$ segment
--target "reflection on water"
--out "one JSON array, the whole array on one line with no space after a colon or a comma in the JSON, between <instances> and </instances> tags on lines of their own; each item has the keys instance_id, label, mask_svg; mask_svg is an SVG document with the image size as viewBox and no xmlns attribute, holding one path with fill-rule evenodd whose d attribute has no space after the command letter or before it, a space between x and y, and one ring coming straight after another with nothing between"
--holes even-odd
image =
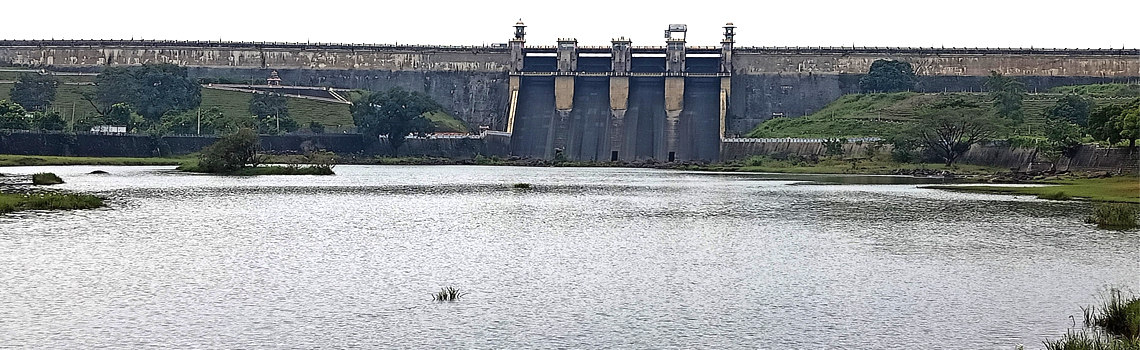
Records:
<instances>
[{"instance_id":1,"label":"reflection on water","mask_svg":"<svg viewBox=\"0 0 1140 350\"><path fill-rule=\"evenodd\" d=\"M848 348L857 349L934 348L1007 349L1065 333L1072 316L1105 284L1140 288L1136 233L1100 232L1081 222L1088 204L920 189L891 177L816 177L800 175L708 174L652 170L483 167L338 166L333 177L222 177L174 173L167 167L70 167L4 168L5 173L55 172L69 182L58 188L102 194L111 207L89 211L16 213L0 216L0 281L0 347L61 348L294 348L395 347L420 348ZM471 293L458 303L432 303L429 293L450 285ZM535 185L529 191L510 188L521 181ZM94 169L108 170L109 175L87 175Z\"/></svg>"}]
</instances>

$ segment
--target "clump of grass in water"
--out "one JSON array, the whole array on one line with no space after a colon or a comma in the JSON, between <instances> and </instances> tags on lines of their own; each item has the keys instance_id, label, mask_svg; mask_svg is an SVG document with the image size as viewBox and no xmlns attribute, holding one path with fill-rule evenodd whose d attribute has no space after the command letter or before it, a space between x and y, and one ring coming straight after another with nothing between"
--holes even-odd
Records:
<instances>
[{"instance_id":1,"label":"clump of grass in water","mask_svg":"<svg viewBox=\"0 0 1140 350\"><path fill-rule=\"evenodd\" d=\"M1137 219L1137 206L1133 204L1121 203L1106 203L1096 205L1092 215L1086 218L1086 222L1097 224L1097 227L1103 229L1115 229L1122 230L1134 228L1138 226Z\"/></svg>"},{"instance_id":2,"label":"clump of grass in water","mask_svg":"<svg viewBox=\"0 0 1140 350\"><path fill-rule=\"evenodd\" d=\"M1119 289L1113 288L1108 291L1107 295L1102 295L1102 305L1083 308L1085 331L1070 331L1062 338L1058 340L1045 340L1044 344L1047 350L1131 350L1140 349L1140 297L1125 297Z\"/></svg>"},{"instance_id":3,"label":"clump of grass in water","mask_svg":"<svg viewBox=\"0 0 1140 350\"><path fill-rule=\"evenodd\" d=\"M441 288L441 292L433 293L433 301L455 301L467 293L460 292L458 289L451 287L447 287L445 288Z\"/></svg>"},{"instance_id":4,"label":"clump of grass in water","mask_svg":"<svg viewBox=\"0 0 1140 350\"><path fill-rule=\"evenodd\" d=\"M520 189L528 189L532 187L532 185L528 183L517 183L513 185L513 188Z\"/></svg>"},{"instance_id":5,"label":"clump of grass in water","mask_svg":"<svg viewBox=\"0 0 1140 350\"><path fill-rule=\"evenodd\" d=\"M1071 196L1062 191L1057 191L1059 192L1047 193L1038 195L1038 199L1057 200L1063 201L1065 200L1069 200L1073 198Z\"/></svg>"},{"instance_id":6,"label":"clump of grass in water","mask_svg":"<svg viewBox=\"0 0 1140 350\"><path fill-rule=\"evenodd\" d=\"M53 173L37 173L32 175L32 180L34 185L48 185L61 184L65 182L62 179Z\"/></svg>"},{"instance_id":7,"label":"clump of grass in water","mask_svg":"<svg viewBox=\"0 0 1140 350\"><path fill-rule=\"evenodd\" d=\"M1140 297L1125 298L1119 289L1114 288L1109 290L1108 295L1102 298L1102 303L1099 307L1095 306L1084 309L1086 326L1099 328L1113 336L1134 342L1140 342Z\"/></svg>"}]
</instances>

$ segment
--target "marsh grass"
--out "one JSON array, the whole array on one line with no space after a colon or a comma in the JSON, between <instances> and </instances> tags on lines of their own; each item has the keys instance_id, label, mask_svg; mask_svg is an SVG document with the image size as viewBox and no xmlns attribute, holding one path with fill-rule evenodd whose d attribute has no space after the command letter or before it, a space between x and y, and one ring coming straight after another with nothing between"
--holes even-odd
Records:
<instances>
[{"instance_id":1,"label":"marsh grass","mask_svg":"<svg viewBox=\"0 0 1140 350\"><path fill-rule=\"evenodd\" d=\"M1105 203L1096 205L1092 214L1086 218L1086 222L1096 224L1098 228L1105 229L1126 230L1138 227L1137 218L1137 205L1124 203Z\"/></svg>"},{"instance_id":2,"label":"marsh grass","mask_svg":"<svg viewBox=\"0 0 1140 350\"><path fill-rule=\"evenodd\" d=\"M528 183L517 183L513 185L513 188L520 189L528 189L532 187L532 185Z\"/></svg>"},{"instance_id":3,"label":"marsh grass","mask_svg":"<svg viewBox=\"0 0 1140 350\"><path fill-rule=\"evenodd\" d=\"M335 175L331 165L309 165L305 166L293 164L287 165L260 166L252 167L245 167L232 172L220 173L215 173L221 175L244 176L273 175ZM178 167L177 170L186 172L203 173L211 173L193 164L185 164Z\"/></svg>"},{"instance_id":4,"label":"marsh grass","mask_svg":"<svg viewBox=\"0 0 1140 350\"><path fill-rule=\"evenodd\" d=\"M1085 326L1098 328L1115 337L1134 342L1140 342L1140 297L1125 297L1119 289L1113 288L1108 291L1107 295L1103 296L1101 305L1084 308Z\"/></svg>"},{"instance_id":5,"label":"marsh grass","mask_svg":"<svg viewBox=\"0 0 1140 350\"><path fill-rule=\"evenodd\" d=\"M1059 191L1055 192L1045 193L1038 195L1038 199L1056 200L1063 201L1072 199L1072 197L1063 191Z\"/></svg>"},{"instance_id":6,"label":"marsh grass","mask_svg":"<svg viewBox=\"0 0 1140 350\"><path fill-rule=\"evenodd\" d=\"M1083 308L1085 329L1078 331L1070 331L1063 337L1057 340L1045 340L1044 344L1047 350L1140 350L1140 297L1131 296L1127 297L1117 288L1112 288L1100 296L1101 304Z\"/></svg>"},{"instance_id":7,"label":"marsh grass","mask_svg":"<svg viewBox=\"0 0 1140 350\"><path fill-rule=\"evenodd\" d=\"M433 301L455 301L467 293L460 292L458 289L451 287L444 287L446 288L441 288L441 292L433 293Z\"/></svg>"},{"instance_id":8,"label":"marsh grass","mask_svg":"<svg viewBox=\"0 0 1140 350\"><path fill-rule=\"evenodd\" d=\"M32 175L32 181L34 185L52 185L65 183L60 177L53 173L37 173Z\"/></svg>"},{"instance_id":9,"label":"marsh grass","mask_svg":"<svg viewBox=\"0 0 1140 350\"><path fill-rule=\"evenodd\" d=\"M57 210L88 209L102 207L104 203L103 199L92 195L84 194L71 194L61 193L44 192L40 193L29 193L25 194L13 193L0 193L0 213L28 210Z\"/></svg>"}]
</instances>

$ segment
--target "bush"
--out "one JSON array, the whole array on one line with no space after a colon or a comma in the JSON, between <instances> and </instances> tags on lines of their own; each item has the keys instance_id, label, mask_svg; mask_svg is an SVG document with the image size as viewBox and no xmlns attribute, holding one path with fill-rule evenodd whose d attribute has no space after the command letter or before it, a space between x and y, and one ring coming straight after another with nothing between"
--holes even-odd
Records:
<instances>
[{"instance_id":1,"label":"bush","mask_svg":"<svg viewBox=\"0 0 1140 350\"><path fill-rule=\"evenodd\" d=\"M54 173L37 173L32 175L33 184L38 185L48 185L61 184L65 182Z\"/></svg>"},{"instance_id":2,"label":"bush","mask_svg":"<svg viewBox=\"0 0 1140 350\"><path fill-rule=\"evenodd\" d=\"M259 146L258 136L250 129L241 129L236 134L225 136L213 144L203 149L199 158L198 171L212 173L231 173L251 165L256 165L256 156Z\"/></svg>"},{"instance_id":3,"label":"bush","mask_svg":"<svg viewBox=\"0 0 1140 350\"><path fill-rule=\"evenodd\" d=\"M1073 198L1061 190L1057 192L1042 194L1038 196L1039 199L1058 200L1069 200Z\"/></svg>"},{"instance_id":4,"label":"bush","mask_svg":"<svg viewBox=\"0 0 1140 350\"><path fill-rule=\"evenodd\" d=\"M1086 222L1096 224L1098 228L1105 229L1113 229L1124 230L1134 228L1138 226L1137 219L1137 208L1135 204L1119 203L1106 203L1096 205L1092 215L1086 218Z\"/></svg>"}]
</instances>

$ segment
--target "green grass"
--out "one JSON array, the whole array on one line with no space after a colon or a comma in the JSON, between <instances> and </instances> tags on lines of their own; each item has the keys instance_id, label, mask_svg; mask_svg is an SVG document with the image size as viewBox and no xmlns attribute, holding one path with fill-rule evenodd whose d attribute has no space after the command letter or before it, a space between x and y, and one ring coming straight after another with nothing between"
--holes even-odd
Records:
<instances>
[{"instance_id":1,"label":"green grass","mask_svg":"<svg viewBox=\"0 0 1140 350\"><path fill-rule=\"evenodd\" d=\"M900 163L884 160L860 158L825 158L815 162L794 159L782 160L773 159L765 156L754 156L741 162L724 166L714 166L711 170L753 172L835 174L865 174L878 175L893 174L903 170L916 170L921 169L942 171L946 170L958 175L990 174L1003 170L999 168L975 165L959 164L948 168L943 164L919 163Z\"/></svg>"},{"instance_id":2,"label":"green grass","mask_svg":"<svg viewBox=\"0 0 1140 350\"><path fill-rule=\"evenodd\" d=\"M1096 206L1092 215L1085 219L1087 223L1097 224L1098 228L1104 229L1125 230L1137 227L1137 207L1135 204L1123 203L1101 203ZM1140 312L1138 312L1136 317L1140 317ZM1137 307L1140 307L1140 303L1137 303ZM1139 318L1136 322L1140 322Z\"/></svg>"},{"instance_id":3,"label":"green grass","mask_svg":"<svg viewBox=\"0 0 1140 350\"><path fill-rule=\"evenodd\" d=\"M1048 89L1050 93L1065 94L1075 94L1084 95L1092 97L1118 97L1116 98L1140 97L1140 85L1136 84L1129 84L1112 83L1108 84L1100 84L1078 85L1061 86Z\"/></svg>"},{"instance_id":4,"label":"green grass","mask_svg":"<svg viewBox=\"0 0 1140 350\"><path fill-rule=\"evenodd\" d=\"M36 173L32 175L32 180L34 185L48 185L63 184L64 182L60 177L53 173Z\"/></svg>"},{"instance_id":5,"label":"green grass","mask_svg":"<svg viewBox=\"0 0 1140 350\"><path fill-rule=\"evenodd\" d=\"M442 288L440 292L434 293L432 295L434 301L456 301L461 297L466 294L453 287L448 287Z\"/></svg>"},{"instance_id":6,"label":"green grass","mask_svg":"<svg viewBox=\"0 0 1140 350\"><path fill-rule=\"evenodd\" d=\"M1048 350L1140 350L1140 298L1133 296L1124 296L1120 289L1110 288L1106 294L1101 296L1101 304L1084 308L1084 323L1085 329L1078 331L1069 331L1065 336L1058 340L1045 340L1044 344Z\"/></svg>"},{"instance_id":7,"label":"green grass","mask_svg":"<svg viewBox=\"0 0 1140 350\"><path fill-rule=\"evenodd\" d=\"M0 213L28 210L57 210L88 209L102 207L104 204L103 199L92 195L82 194L71 194L47 192L41 193L28 193L24 194L12 193L0 193Z\"/></svg>"},{"instance_id":8,"label":"green grass","mask_svg":"<svg viewBox=\"0 0 1140 350\"><path fill-rule=\"evenodd\" d=\"M176 158L138 158L116 157L73 157L51 156L0 155L0 166L49 166L72 165L103 165L114 166L153 165L179 165L193 159L188 157Z\"/></svg>"},{"instance_id":9,"label":"green grass","mask_svg":"<svg viewBox=\"0 0 1140 350\"><path fill-rule=\"evenodd\" d=\"M463 133L469 133L470 131L465 123L443 112L435 112L425 115L433 124L436 128L436 132Z\"/></svg>"},{"instance_id":10,"label":"green grass","mask_svg":"<svg viewBox=\"0 0 1140 350\"><path fill-rule=\"evenodd\" d=\"M242 168L234 172L224 173L220 173L217 175L244 176L277 175L336 175L331 166L311 165L305 166L291 164L287 165L277 165L250 167ZM198 173L211 173L200 168L195 164L183 164L176 169L180 171Z\"/></svg>"},{"instance_id":11,"label":"green grass","mask_svg":"<svg viewBox=\"0 0 1140 350\"><path fill-rule=\"evenodd\" d=\"M967 186L929 186L926 188L932 188L957 191L1001 194L1047 196L1059 192L1063 192L1070 197L1106 202L1140 203L1140 177L1132 176L1121 176L1121 177L1086 179L1058 180L1049 182L1053 186L1031 187L1014 187L989 185Z\"/></svg>"}]
</instances>

